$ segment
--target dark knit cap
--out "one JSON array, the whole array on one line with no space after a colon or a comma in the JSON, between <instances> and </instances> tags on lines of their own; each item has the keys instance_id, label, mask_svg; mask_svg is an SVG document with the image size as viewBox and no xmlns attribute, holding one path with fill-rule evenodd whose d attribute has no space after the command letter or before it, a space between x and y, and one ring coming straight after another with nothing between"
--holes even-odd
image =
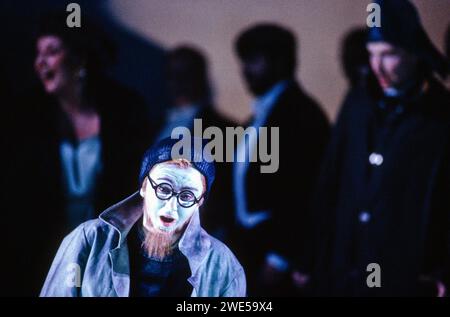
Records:
<instances>
[{"instance_id":1,"label":"dark knit cap","mask_svg":"<svg viewBox=\"0 0 450 317\"><path fill-rule=\"evenodd\" d=\"M139 177L139 185L141 186L144 180L154 165L160 163L178 159L185 159L191 163L205 178L206 184L206 191L205 195L208 195L215 177L215 168L214 161L209 152L204 150L206 143L203 139L194 137L179 139L172 139L169 137L158 142L146 151L143 157Z\"/></svg>"}]
</instances>

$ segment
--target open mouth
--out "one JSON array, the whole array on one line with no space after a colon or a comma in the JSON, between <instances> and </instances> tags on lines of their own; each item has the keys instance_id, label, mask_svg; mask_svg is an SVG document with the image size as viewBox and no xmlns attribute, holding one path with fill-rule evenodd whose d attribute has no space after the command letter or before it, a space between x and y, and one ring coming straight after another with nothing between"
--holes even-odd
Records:
<instances>
[{"instance_id":1,"label":"open mouth","mask_svg":"<svg viewBox=\"0 0 450 317\"><path fill-rule=\"evenodd\" d=\"M55 73L52 71L51 70L47 71L41 72L41 76L40 76L43 82L44 81L50 81L54 79L55 77Z\"/></svg>"},{"instance_id":2,"label":"open mouth","mask_svg":"<svg viewBox=\"0 0 450 317\"><path fill-rule=\"evenodd\" d=\"M163 225L165 226L169 226L175 222L175 218L174 218L167 216L160 216L160 219Z\"/></svg>"}]
</instances>

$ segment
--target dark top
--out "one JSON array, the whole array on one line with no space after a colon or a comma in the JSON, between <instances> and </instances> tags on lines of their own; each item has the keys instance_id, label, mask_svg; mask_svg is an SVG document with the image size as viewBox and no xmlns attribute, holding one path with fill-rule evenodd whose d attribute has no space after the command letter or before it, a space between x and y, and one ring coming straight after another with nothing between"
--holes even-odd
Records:
<instances>
[{"instance_id":1,"label":"dark top","mask_svg":"<svg viewBox=\"0 0 450 317\"><path fill-rule=\"evenodd\" d=\"M177 246L171 255L161 260L150 257L142 247L142 243L144 240L144 234L142 228L142 217L133 227L128 236L128 243L130 263L130 297L189 297L193 291L192 286L187 280L190 276L190 269L187 259L180 251Z\"/></svg>"},{"instance_id":2,"label":"dark top","mask_svg":"<svg viewBox=\"0 0 450 317\"><path fill-rule=\"evenodd\" d=\"M243 235L250 237L247 247L242 251L243 255L238 259L243 260L247 254L253 262L258 252L261 257L268 252L274 252L285 257L294 265L301 265L303 255L305 239L304 234L309 226L309 217L308 208L310 204L311 191L316 181L323 153L327 143L329 134L329 123L321 108L295 81L291 81L285 91L280 95L263 125L268 128L268 139L272 138L270 128L279 126L279 170L274 173L260 173L261 162L250 163L246 175L246 188L248 208L249 212L260 211L271 211L271 219L250 230L237 230L233 250L239 251Z\"/></svg>"}]
</instances>

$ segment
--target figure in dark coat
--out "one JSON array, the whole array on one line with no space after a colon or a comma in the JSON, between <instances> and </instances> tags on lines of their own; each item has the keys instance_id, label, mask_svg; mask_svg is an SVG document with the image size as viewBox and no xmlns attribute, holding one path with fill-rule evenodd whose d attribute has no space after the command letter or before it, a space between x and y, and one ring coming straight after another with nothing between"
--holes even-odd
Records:
<instances>
[{"instance_id":1,"label":"figure in dark coat","mask_svg":"<svg viewBox=\"0 0 450 317\"><path fill-rule=\"evenodd\" d=\"M271 142L273 135L272 128L279 128L278 170L271 173L261 173L261 162L234 163L233 175L234 207L236 227L234 245L247 273L249 289L249 295L278 296L293 296L294 292L291 276L292 272L297 269L302 257L305 240L305 234L309 226L308 209L313 186L315 183L322 155L328 139L328 121L317 103L305 93L295 79L296 55L296 41L291 31L277 25L261 24L244 31L238 38L236 44L236 50L242 64L243 75L249 90L257 99L254 106L254 116L247 126L252 127L266 127L270 150L274 155L275 147ZM238 146L237 158L244 147L242 141ZM260 144L250 150L256 152L260 148ZM256 144L262 139L261 133Z\"/></svg>"},{"instance_id":2,"label":"figure in dark coat","mask_svg":"<svg viewBox=\"0 0 450 317\"><path fill-rule=\"evenodd\" d=\"M414 7L406 0L396 1L376 1L381 5L382 27L369 29L368 45L371 67L378 82L368 84L366 88L357 88L349 93L341 110L326 156L315 201L316 237L317 244L313 246L316 256L316 266L313 282L318 295L349 296L442 296L450 285L449 265L450 157L450 96L448 91L432 77L433 72L445 76L444 60L432 46L423 30Z\"/></svg>"}]
</instances>

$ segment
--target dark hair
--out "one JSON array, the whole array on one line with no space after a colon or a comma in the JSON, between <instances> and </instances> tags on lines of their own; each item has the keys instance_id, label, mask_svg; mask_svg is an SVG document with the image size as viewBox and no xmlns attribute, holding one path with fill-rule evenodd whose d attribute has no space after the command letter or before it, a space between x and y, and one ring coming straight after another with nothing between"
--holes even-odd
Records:
<instances>
[{"instance_id":1,"label":"dark hair","mask_svg":"<svg viewBox=\"0 0 450 317\"><path fill-rule=\"evenodd\" d=\"M83 62L85 66L87 73L94 76L105 69L105 67L113 63L115 56L115 47L113 43L100 27L92 21L86 16L82 16L81 27L68 27L66 22L67 16L58 12L56 13L50 13L40 18L38 22L34 37L36 42L40 36L53 35L60 38L69 52L72 62L79 63Z\"/></svg>"},{"instance_id":2,"label":"dark hair","mask_svg":"<svg viewBox=\"0 0 450 317\"><path fill-rule=\"evenodd\" d=\"M369 55L366 48L367 30L363 27L358 27L352 29L345 35L341 45L341 62L345 75L353 87L360 84L364 77L369 71Z\"/></svg>"},{"instance_id":3,"label":"dark hair","mask_svg":"<svg viewBox=\"0 0 450 317\"><path fill-rule=\"evenodd\" d=\"M296 38L292 32L286 28L275 24L267 23L262 24L258 24L246 30L239 35L235 43L235 50L238 56L242 59L250 57L257 54L262 54L267 57L271 62L276 61L280 63L282 75L291 77L294 75L297 64L296 54L297 48Z\"/></svg>"},{"instance_id":4,"label":"dark hair","mask_svg":"<svg viewBox=\"0 0 450 317\"><path fill-rule=\"evenodd\" d=\"M201 51L191 46L180 46L168 52L168 76L173 84L172 93L176 96L183 96L197 102L199 101L209 103L211 91L208 78L208 64L205 57Z\"/></svg>"}]
</instances>

